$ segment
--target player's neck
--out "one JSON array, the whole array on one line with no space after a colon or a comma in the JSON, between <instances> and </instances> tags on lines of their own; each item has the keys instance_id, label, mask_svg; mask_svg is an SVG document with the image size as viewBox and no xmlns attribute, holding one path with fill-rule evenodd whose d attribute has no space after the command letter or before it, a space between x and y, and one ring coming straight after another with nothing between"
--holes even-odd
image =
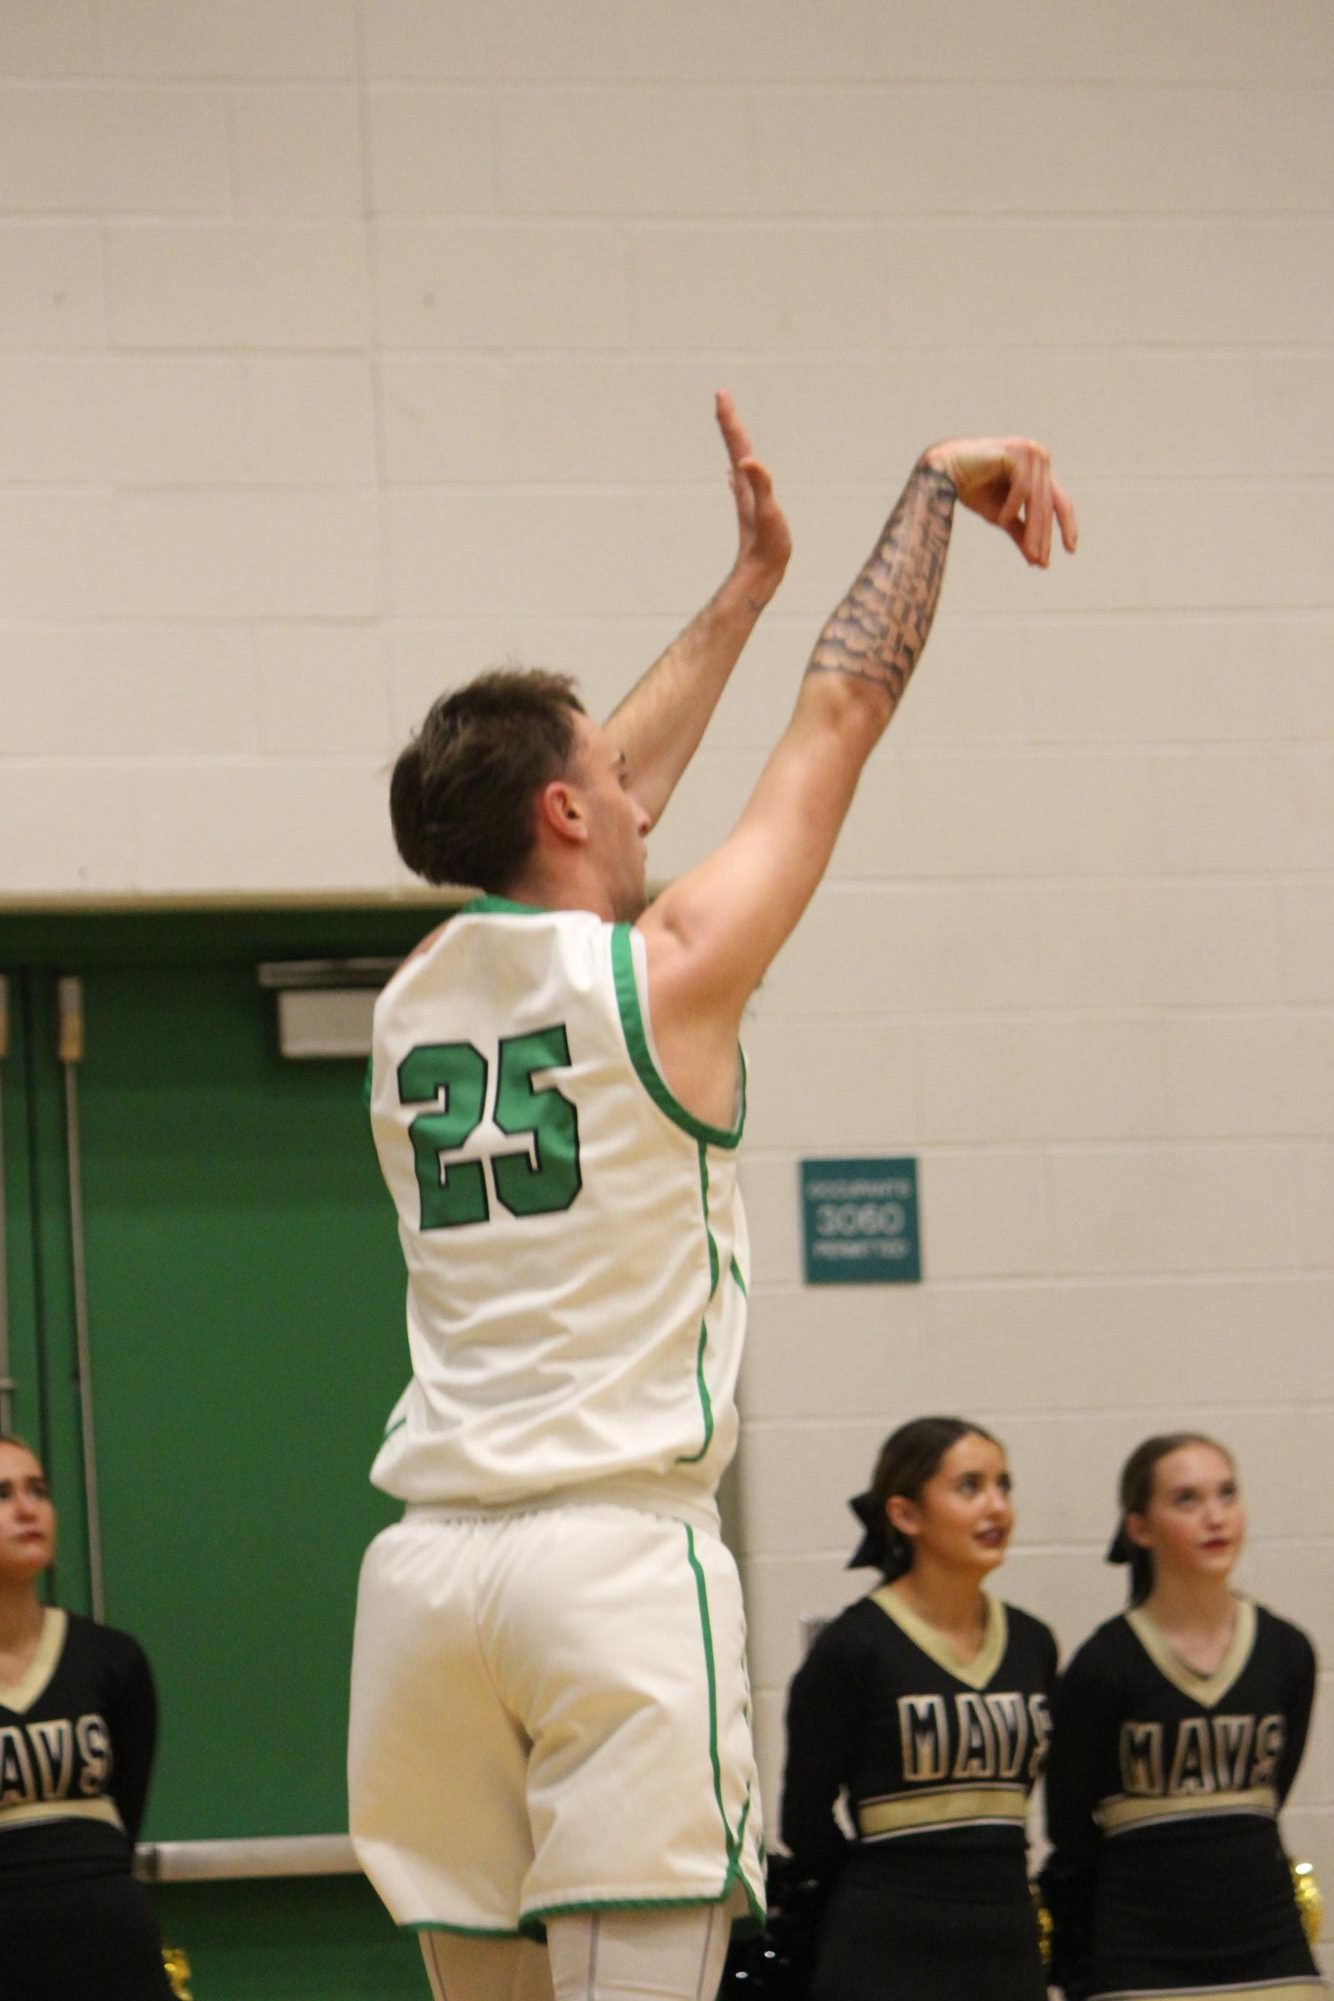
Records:
<instances>
[{"instance_id":1,"label":"player's neck","mask_svg":"<svg viewBox=\"0 0 1334 2001\"><path fill-rule=\"evenodd\" d=\"M1169 1635L1217 1636L1231 1631L1236 1619L1237 1597L1227 1577L1200 1576L1163 1570L1155 1579L1153 1587L1143 1603L1143 1610L1159 1629Z\"/></svg>"},{"instance_id":2,"label":"player's neck","mask_svg":"<svg viewBox=\"0 0 1334 2001\"><path fill-rule=\"evenodd\" d=\"M911 1570L896 1580L892 1587L908 1608L947 1638L966 1659L981 1647L986 1633L987 1603L979 1574L971 1570L960 1570L931 1563L929 1559L919 1555Z\"/></svg>"},{"instance_id":3,"label":"player's neck","mask_svg":"<svg viewBox=\"0 0 1334 2001\"><path fill-rule=\"evenodd\" d=\"M44 1608L38 1597L34 1583L30 1579L12 1580L0 1579L0 1657L17 1654L40 1637L44 1616Z\"/></svg>"},{"instance_id":4,"label":"player's neck","mask_svg":"<svg viewBox=\"0 0 1334 2001\"><path fill-rule=\"evenodd\" d=\"M520 876L505 887L506 899L544 910L586 910L611 922L614 915L610 900L595 871L585 863L581 850L571 855L563 852L555 862L539 852Z\"/></svg>"}]
</instances>

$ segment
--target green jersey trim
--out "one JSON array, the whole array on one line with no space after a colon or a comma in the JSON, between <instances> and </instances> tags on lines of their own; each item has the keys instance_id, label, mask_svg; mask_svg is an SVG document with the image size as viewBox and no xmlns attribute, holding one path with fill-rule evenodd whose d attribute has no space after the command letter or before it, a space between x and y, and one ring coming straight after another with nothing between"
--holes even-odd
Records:
<instances>
[{"instance_id":1,"label":"green jersey trim","mask_svg":"<svg viewBox=\"0 0 1334 2001\"><path fill-rule=\"evenodd\" d=\"M381 1444L385 1442L407 1424L407 1417L403 1416L389 1423L382 1435Z\"/></svg>"},{"instance_id":2,"label":"green jersey trim","mask_svg":"<svg viewBox=\"0 0 1334 2001\"><path fill-rule=\"evenodd\" d=\"M730 1130L709 1125L686 1110L673 1095L654 1062L646 1032L634 970L630 924L618 924L612 927L611 948L615 989L627 1050L641 1083L660 1110L683 1131L696 1140L728 1150L736 1149L742 1136L745 1114L745 1061L738 1047L741 1084L741 1102L736 1125Z\"/></svg>"},{"instance_id":3,"label":"green jersey trim","mask_svg":"<svg viewBox=\"0 0 1334 2001\"><path fill-rule=\"evenodd\" d=\"M705 1458L712 1442L714 1431L714 1416L704 1372L704 1362L708 1337L707 1321L701 1320L696 1362L697 1389L704 1425L703 1443L695 1453L687 1455L679 1455L676 1463L686 1465L697 1464Z\"/></svg>"},{"instance_id":4,"label":"green jersey trim","mask_svg":"<svg viewBox=\"0 0 1334 2001\"><path fill-rule=\"evenodd\" d=\"M419 1920L415 1921L403 1921L398 1928L406 1932L438 1931L457 1936L480 1939L519 1939L525 1935L521 1928L484 1927L461 1925L439 1920Z\"/></svg>"},{"instance_id":5,"label":"green jersey trim","mask_svg":"<svg viewBox=\"0 0 1334 2001\"><path fill-rule=\"evenodd\" d=\"M709 1712L709 1748L715 1799L722 1825L728 1866L727 1882L734 1877L740 1846L739 1836L734 1840L727 1818L722 1796L721 1767L718 1745L716 1668L711 1634L706 1581L696 1553L693 1531L688 1524L683 1524L686 1537L688 1559L694 1575L705 1659Z\"/></svg>"},{"instance_id":6,"label":"green jersey trim","mask_svg":"<svg viewBox=\"0 0 1334 2001\"><path fill-rule=\"evenodd\" d=\"M705 1359L708 1341L707 1317L701 1318L696 1360L696 1386L703 1422L703 1442L694 1454L679 1456L677 1464L697 1464L705 1457L712 1442L714 1430L714 1414L705 1374ZM709 1258L710 1282L710 1301L716 1293L719 1279L719 1260L716 1241L709 1223L709 1186L707 1149L703 1143L698 1143L698 1154L701 1200Z\"/></svg>"},{"instance_id":7,"label":"green jersey trim","mask_svg":"<svg viewBox=\"0 0 1334 2001\"><path fill-rule=\"evenodd\" d=\"M481 895L465 903L454 914L458 916L482 914L500 914L529 916L547 914L544 907L521 902L495 895Z\"/></svg>"}]
</instances>

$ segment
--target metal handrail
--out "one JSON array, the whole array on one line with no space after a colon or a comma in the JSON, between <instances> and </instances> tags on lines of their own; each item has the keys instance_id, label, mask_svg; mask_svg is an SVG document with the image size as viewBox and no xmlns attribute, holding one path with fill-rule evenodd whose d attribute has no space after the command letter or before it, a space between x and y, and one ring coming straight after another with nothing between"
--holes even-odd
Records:
<instances>
[{"instance_id":1,"label":"metal handrail","mask_svg":"<svg viewBox=\"0 0 1334 2001\"><path fill-rule=\"evenodd\" d=\"M70 1227L70 1247L88 1548L90 1609L95 1620L104 1620L105 1604L99 1491L96 1453L82 1189L82 1168L77 1073L86 1052L82 981L76 976L62 976L57 980L58 1058L64 1074Z\"/></svg>"},{"instance_id":2,"label":"metal handrail","mask_svg":"<svg viewBox=\"0 0 1334 2001\"><path fill-rule=\"evenodd\" d=\"M347 1834L317 1835L141 1843L136 1850L135 1875L147 1882L217 1881L256 1878L309 1877L361 1874L361 1868Z\"/></svg>"}]
</instances>

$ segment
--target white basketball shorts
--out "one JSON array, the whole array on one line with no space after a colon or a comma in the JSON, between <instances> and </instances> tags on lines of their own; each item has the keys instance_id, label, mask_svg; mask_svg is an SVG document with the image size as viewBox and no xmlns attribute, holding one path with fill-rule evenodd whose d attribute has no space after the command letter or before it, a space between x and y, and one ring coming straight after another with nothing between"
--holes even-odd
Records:
<instances>
[{"instance_id":1,"label":"white basketball shorts","mask_svg":"<svg viewBox=\"0 0 1334 2001\"><path fill-rule=\"evenodd\" d=\"M360 1577L353 1665L349 1760L350 1826L359 1860L398 1924L484 1935L544 1935L545 1918L568 1910L725 1902L739 1919L763 1916L763 1864L739 1580L731 1554L715 1533L622 1504L573 1504L476 1518L418 1506L371 1544Z\"/></svg>"}]
</instances>

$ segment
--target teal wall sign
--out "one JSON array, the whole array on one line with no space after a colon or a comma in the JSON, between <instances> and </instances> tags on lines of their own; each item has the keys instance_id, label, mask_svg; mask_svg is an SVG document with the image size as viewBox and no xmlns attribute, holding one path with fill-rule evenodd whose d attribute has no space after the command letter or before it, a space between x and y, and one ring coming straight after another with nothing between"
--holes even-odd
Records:
<instances>
[{"instance_id":1,"label":"teal wall sign","mask_svg":"<svg viewBox=\"0 0 1334 2001\"><path fill-rule=\"evenodd\" d=\"M918 1283L921 1276L916 1160L912 1158L860 1159L802 1160L800 1164L805 1283L812 1284Z\"/></svg>"}]
</instances>

